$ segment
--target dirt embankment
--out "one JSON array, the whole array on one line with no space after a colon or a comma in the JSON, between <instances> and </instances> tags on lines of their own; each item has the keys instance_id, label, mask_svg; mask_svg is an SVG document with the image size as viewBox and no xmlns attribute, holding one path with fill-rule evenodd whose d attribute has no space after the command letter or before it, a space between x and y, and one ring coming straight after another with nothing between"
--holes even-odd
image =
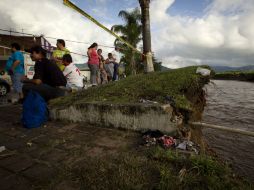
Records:
<instances>
[{"instance_id":1,"label":"dirt embankment","mask_svg":"<svg viewBox=\"0 0 254 190\"><path fill-rule=\"evenodd\" d=\"M174 118L183 119L183 122L178 122L177 124L180 130L183 135L191 130L192 132L192 140L203 145L201 130L191 128L188 124L189 121L196 121L200 120L205 104L205 93L203 89L204 85L209 82L209 77L204 77L196 73L197 67L187 67L164 72L157 72L149 74L132 76L120 81L79 92L63 98L60 98L51 102L51 106L54 111L55 119L61 119L68 118L72 121L81 121L86 122L101 121L111 126L113 125L112 121L114 120L117 128L123 126L124 128L149 129L156 129L156 124L159 130L164 129L164 131L172 131L165 129L166 125L162 123L157 122L157 124L149 120L154 116L154 120L159 119L159 117L155 117L155 114L148 116L147 114L148 119L144 119L141 114L145 114L144 110L138 113L138 110L130 116L130 113L123 113L121 109L125 107L127 108L138 107L132 105L139 105L142 110L150 108L142 106L142 102L156 102L160 105L171 104L173 111L169 116L172 123L168 125L168 128L174 126ZM106 105L112 105L111 113L101 112L100 105L103 109ZM115 113L115 118L112 114L114 113L114 108L120 111ZM72 115L81 116L78 118L71 118ZM141 119L133 120L133 118L136 118L141 115ZM76 114L69 114L74 110ZM85 121L82 115L86 115L86 119ZM88 114L92 111L95 111L94 114ZM143 121L145 120L149 121L148 123ZM118 117L120 120L115 121ZM97 115L99 117L93 117Z\"/></svg>"}]
</instances>

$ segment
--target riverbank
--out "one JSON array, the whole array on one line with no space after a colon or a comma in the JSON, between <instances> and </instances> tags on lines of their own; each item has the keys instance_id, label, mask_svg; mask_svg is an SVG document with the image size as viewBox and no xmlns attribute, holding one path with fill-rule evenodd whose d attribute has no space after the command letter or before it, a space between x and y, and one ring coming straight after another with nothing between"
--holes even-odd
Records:
<instances>
[{"instance_id":1,"label":"riverbank","mask_svg":"<svg viewBox=\"0 0 254 190\"><path fill-rule=\"evenodd\" d=\"M184 68L161 72L131 76L123 80L96 87L90 88L87 90L79 92L60 98L54 100L50 102L51 115L54 119L64 120L74 122L84 122L96 125L102 124L105 127L110 127L140 130L157 129L166 132L170 132L186 134L186 130L191 133L191 140L199 144L204 148L205 146L203 142L201 128L193 128L188 125L188 121L197 121L201 119L202 114L205 104L205 92L203 89L204 85L208 83L210 77L196 74L197 67L193 66Z\"/></svg>"},{"instance_id":2,"label":"riverbank","mask_svg":"<svg viewBox=\"0 0 254 190\"><path fill-rule=\"evenodd\" d=\"M170 104L174 110L175 114L180 114L183 118L183 122L177 126L180 131L184 129L191 132L191 141L199 142L201 147L203 142L201 129L191 129L187 121L200 120L205 104L205 94L203 90L204 85L209 82L209 78L196 74L197 67L188 67L167 72L153 73L145 75L132 76L124 80L108 84L104 86L91 88L86 91L73 94L70 96L58 99L51 102L51 110L54 110L54 118L57 119L73 121L73 115L77 114L80 119L87 117L93 117L88 114L96 109L101 116L93 120L102 119L104 125L108 123L104 121L109 118L103 116L109 105L114 109L119 109L120 114L125 114L125 118L131 115L131 119L143 114L143 109L149 109L149 104ZM89 187L96 182L95 189L107 186L105 189L115 186L120 188L161 189L184 189L188 188L195 189L230 189L234 188L239 189L251 189L250 185L242 179L235 177L230 168L224 163L215 158L205 154L205 151L199 155L182 153L175 150L166 150L158 147L146 148L139 148L130 154L128 153L116 158L106 158L107 161L97 160L89 165L95 166L98 173L90 174L94 170L81 169L84 176L84 181L92 180L96 179ZM133 104L148 104L148 106L137 109L132 108ZM120 109L119 104L121 108L124 106L131 107L131 109ZM115 176L122 176L120 179L112 180ZM101 181L97 181L100 176L104 176ZM111 122L112 126L101 126L104 127L115 127ZM87 177L85 171L90 171ZM133 125L137 125L134 120ZM120 168L121 173L118 173Z\"/></svg>"},{"instance_id":3,"label":"riverbank","mask_svg":"<svg viewBox=\"0 0 254 190\"><path fill-rule=\"evenodd\" d=\"M178 69L162 72L156 72L148 74L143 74L132 76L120 81L110 83L102 86L91 88L85 91L78 92L62 98L56 99L50 102L51 107L61 108L70 106L81 105L85 103L99 103L122 104L138 104L144 101L156 102L162 104L170 103L178 110L184 114L184 112L189 112L191 118L198 119L198 112L202 112L205 103L204 100L204 95L203 86L209 82L209 77L204 77L196 73L197 67L187 67L185 68Z\"/></svg>"},{"instance_id":4,"label":"riverbank","mask_svg":"<svg viewBox=\"0 0 254 190\"><path fill-rule=\"evenodd\" d=\"M18 106L9 105L0 107L0 117L1 121L0 130L0 145L5 146L6 150L0 153L0 181L2 190L25 190L30 189L34 190L51 189L58 190L89 189L202 189L251 189L251 185L234 175L228 166L212 157L204 155L186 154L171 149L167 150L161 148L157 146L151 147L142 146L141 134L134 131L103 128L83 123L72 123L49 121L46 126L30 130L24 128L18 123L22 109Z\"/></svg>"},{"instance_id":5,"label":"riverbank","mask_svg":"<svg viewBox=\"0 0 254 190\"><path fill-rule=\"evenodd\" d=\"M243 81L254 82L254 71L227 71L229 72L216 73L213 78L213 79L218 80L234 80Z\"/></svg>"}]
</instances>

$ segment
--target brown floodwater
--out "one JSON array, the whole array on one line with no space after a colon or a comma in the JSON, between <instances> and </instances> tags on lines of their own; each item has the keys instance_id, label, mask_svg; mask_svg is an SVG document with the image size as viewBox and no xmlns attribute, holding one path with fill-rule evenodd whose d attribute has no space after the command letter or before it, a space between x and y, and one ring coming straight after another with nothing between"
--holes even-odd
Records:
<instances>
[{"instance_id":1,"label":"brown floodwater","mask_svg":"<svg viewBox=\"0 0 254 190\"><path fill-rule=\"evenodd\" d=\"M235 128L254 132L254 83L247 82L219 80L215 80L206 86L207 94L207 105L205 108L203 115L203 122L220 125L231 128ZM247 178L253 182L254 182L254 137L245 136L243 135L206 128L203 131L209 145L219 156L231 164L236 173Z\"/></svg>"}]
</instances>

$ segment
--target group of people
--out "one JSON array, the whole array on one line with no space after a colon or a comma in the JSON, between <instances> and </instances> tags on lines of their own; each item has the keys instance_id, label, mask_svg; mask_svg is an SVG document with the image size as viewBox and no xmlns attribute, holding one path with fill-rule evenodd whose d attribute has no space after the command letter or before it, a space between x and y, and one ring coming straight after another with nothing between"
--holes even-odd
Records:
<instances>
[{"instance_id":1,"label":"group of people","mask_svg":"<svg viewBox=\"0 0 254 190\"><path fill-rule=\"evenodd\" d=\"M94 87L95 86L99 84L104 84L111 80L114 81L118 80L118 71L120 60L119 48L117 46L115 49L112 53L108 53L108 57L106 60L102 55L102 49L98 49L98 45L97 43L93 43L88 49L87 53L88 57L88 65L90 69L91 73L91 83Z\"/></svg>"},{"instance_id":2,"label":"group of people","mask_svg":"<svg viewBox=\"0 0 254 190\"><path fill-rule=\"evenodd\" d=\"M72 58L69 50L65 48L65 41L61 39L58 39L56 44L57 48L53 53L52 59L47 59L47 52L40 46L35 46L30 49L30 56L33 62L35 60L34 71L34 75L32 79L30 79L25 76L24 61L24 57L19 44L15 43L11 44L12 53L6 64L6 69L12 80L14 91L18 93L21 101L31 90L38 92L46 101L65 95L66 91L70 91L73 89L83 89L83 77L78 69L72 61ZM88 63L91 73L91 84L94 86L102 83L106 83L110 80L117 80L118 75L117 74L118 65L120 61L117 53L118 49L116 47L116 51L109 54L106 60L103 58L101 49L97 50L98 46L95 42L88 49L87 53L88 57Z\"/></svg>"}]
</instances>

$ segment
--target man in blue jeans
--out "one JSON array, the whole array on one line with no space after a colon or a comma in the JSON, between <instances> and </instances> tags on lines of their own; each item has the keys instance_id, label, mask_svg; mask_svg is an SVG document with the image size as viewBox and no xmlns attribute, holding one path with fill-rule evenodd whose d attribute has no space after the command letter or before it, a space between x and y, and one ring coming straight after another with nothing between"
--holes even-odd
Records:
<instances>
[{"instance_id":1,"label":"man in blue jeans","mask_svg":"<svg viewBox=\"0 0 254 190\"><path fill-rule=\"evenodd\" d=\"M12 82L14 91L19 94L19 98L21 99L23 98L22 89L23 84L21 81L24 75L24 57L22 53L21 51L20 53L21 48L19 44L17 43L13 43L12 45L11 43L12 53L7 62L6 66L5 70L6 69L8 73L11 77Z\"/></svg>"},{"instance_id":2,"label":"man in blue jeans","mask_svg":"<svg viewBox=\"0 0 254 190\"><path fill-rule=\"evenodd\" d=\"M36 46L30 49L32 60L36 62L35 63L34 69L35 73L33 79L29 79L25 77L22 80L24 84L23 87L23 91L25 97L31 89L32 90L40 94L45 100L46 101L65 95L65 89L67 81L66 80L62 72L56 63L50 62L46 57L46 52L43 48L39 46Z\"/></svg>"},{"instance_id":3,"label":"man in blue jeans","mask_svg":"<svg viewBox=\"0 0 254 190\"><path fill-rule=\"evenodd\" d=\"M118 69L120 62L120 55L119 50L121 50L117 47L115 47L115 49L112 53L112 54L114 61L114 66L113 81L119 80L118 79Z\"/></svg>"}]
</instances>

